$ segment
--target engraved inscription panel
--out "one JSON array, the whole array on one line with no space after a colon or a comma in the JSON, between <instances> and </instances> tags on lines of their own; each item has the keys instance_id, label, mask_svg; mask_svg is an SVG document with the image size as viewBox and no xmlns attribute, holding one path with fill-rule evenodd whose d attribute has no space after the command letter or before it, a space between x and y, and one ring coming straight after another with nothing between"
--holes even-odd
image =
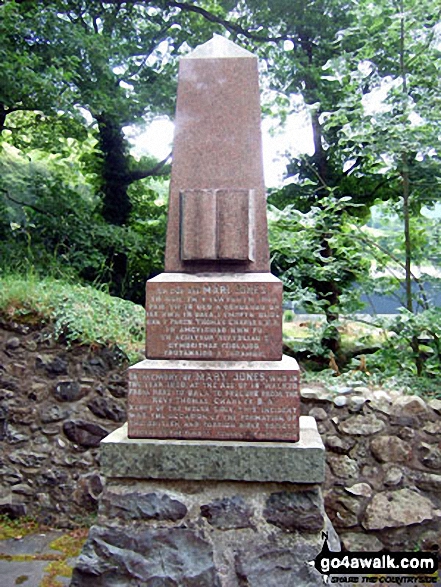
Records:
<instances>
[{"instance_id":1,"label":"engraved inscription panel","mask_svg":"<svg viewBox=\"0 0 441 587\"><path fill-rule=\"evenodd\" d=\"M160 359L280 360L282 356L282 282L265 283L223 282L182 282L160 283L148 282L146 292L146 357Z\"/></svg>"},{"instance_id":2,"label":"engraved inscription panel","mask_svg":"<svg viewBox=\"0 0 441 587\"><path fill-rule=\"evenodd\" d=\"M294 442L298 440L299 398L299 384L298 371L268 370L229 370L163 369L147 370L132 368L129 372L128 429L130 438L163 438L285 441Z\"/></svg>"}]
</instances>

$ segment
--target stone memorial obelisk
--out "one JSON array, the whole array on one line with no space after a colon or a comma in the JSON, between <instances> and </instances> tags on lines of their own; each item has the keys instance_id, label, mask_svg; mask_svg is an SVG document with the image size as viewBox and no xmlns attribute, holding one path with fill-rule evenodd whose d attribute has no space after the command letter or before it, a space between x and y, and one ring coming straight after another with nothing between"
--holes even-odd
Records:
<instances>
[{"instance_id":1,"label":"stone memorial obelisk","mask_svg":"<svg viewBox=\"0 0 441 587\"><path fill-rule=\"evenodd\" d=\"M298 441L299 375L296 360L282 356L282 283L270 273L260 122L260 105L257 60L252 54L222 37L216 36L180 61L166 249L165 272L146 284L146 360L129 369L128 434L130 438L164 438Z\"/></svg>"},{"instance_id":2,"label":"stone memorial obelisk","mask_svg":"<svg viewBox=\"0 0 441 587\"><path fill-rule=\"evenodd\" d=\"M164 587L309 587L323 584L322 577L309 564L323 547L321 535L326 523L320 486L324 479L324 449L313 418L299 416L299 372L296 360L282 355L282 283L270 273L260 126L260 109L257 59L250 53L218 35L180 61L166 251L165 272L146 283L146 359L129 369L128 423L101 442L101 473L106 477L97 523L92 527L73 574L71 587L129 586Z\"/></svg>"}]
</instances>

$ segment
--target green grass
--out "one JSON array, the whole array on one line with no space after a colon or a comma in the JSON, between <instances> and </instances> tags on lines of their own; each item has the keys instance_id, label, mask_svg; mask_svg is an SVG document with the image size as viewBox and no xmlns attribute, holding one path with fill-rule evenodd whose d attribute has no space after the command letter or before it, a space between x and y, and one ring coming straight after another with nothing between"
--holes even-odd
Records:
<instances>
[{"instance_id":1,"label":"green grass","mask_svg":"<svg viewBox=\"0 0 441 587\"><path fill-rule=\"evenodd\" d=\"M141 358L144 341L145 323L145 312L141 306L109 295L90 286L76 285L52 278L41 279L34 276L0 275L0 314L3 318L28 323L44 322L53 324L55 336L64 338L68 343L76 342L93 345L117 346L128 358L132 364Z\"/></svg>"}]
</instances>

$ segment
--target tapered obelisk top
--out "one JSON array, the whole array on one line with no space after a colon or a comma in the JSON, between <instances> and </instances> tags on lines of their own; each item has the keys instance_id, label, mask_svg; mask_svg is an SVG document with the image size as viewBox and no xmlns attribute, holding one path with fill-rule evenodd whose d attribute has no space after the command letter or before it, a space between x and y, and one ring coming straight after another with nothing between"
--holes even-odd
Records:
<instances>
[{"instance_id":1,"label":"tapered obelisk top","mask_svg":"<svg viewBox=\"0 0 441 587\"><path fill-rule=\"evenodd\" d=\"M266 219L266 204L262 162L260 98L258 79L258 60L254 55L221 36L216 35L209 41L196 48L191 54L180 60L170 193L165 265L166 272L186 273L229 272L269 272L269 256Z\"/></svg>"},{"instance_id":2,"label":"tapered obelisk top","mask_svg":"<svg viewBox=\"0 0 441 587\"><path fill-rule=\"evenodd\" d=\"M211 40L199 46L191 53L184 57L184 59L201 59L240 58L251 58L256 59L256 57L250 52L237 45L231 41L220 35L214 34Z\"/></svg>"}]
</instances>

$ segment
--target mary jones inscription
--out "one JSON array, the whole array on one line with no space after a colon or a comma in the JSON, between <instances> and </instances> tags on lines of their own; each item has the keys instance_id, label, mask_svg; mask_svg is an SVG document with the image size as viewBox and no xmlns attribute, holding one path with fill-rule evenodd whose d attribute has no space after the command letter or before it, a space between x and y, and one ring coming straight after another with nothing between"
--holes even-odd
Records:
<instances>
[{"instance_id":1,"label":"mary jones inscription","mask_svg":"<svg viewBox=\"0 0 441 587\"><path fill-rule=\"evenodd\" d=\"M291 369L289 358L284 358L283 367L275 368L267 363L243 364L243 368L227 367L222 363L223 368L208 368L203 366L196 368L170 368L166 369L146 367L147 360L129 369L129 411L128 416L129 436L133 438L170 438L235 440L298 441L299 394L297 369Z\"/></svg>"},{"instance_id":2,"label":"mary jones inscription","mask_svg":"<svg viewBox=\"0 0 441 587\"><path fill-rule=\"evenodd\" d=\"M282 355L282 285L277 279L273 282L209 281L181 281L161 283L151 279L147 284L146 303L146 354L147 358L162 359L261 360L280 360Z\"/></svg>"}]
</instances>

